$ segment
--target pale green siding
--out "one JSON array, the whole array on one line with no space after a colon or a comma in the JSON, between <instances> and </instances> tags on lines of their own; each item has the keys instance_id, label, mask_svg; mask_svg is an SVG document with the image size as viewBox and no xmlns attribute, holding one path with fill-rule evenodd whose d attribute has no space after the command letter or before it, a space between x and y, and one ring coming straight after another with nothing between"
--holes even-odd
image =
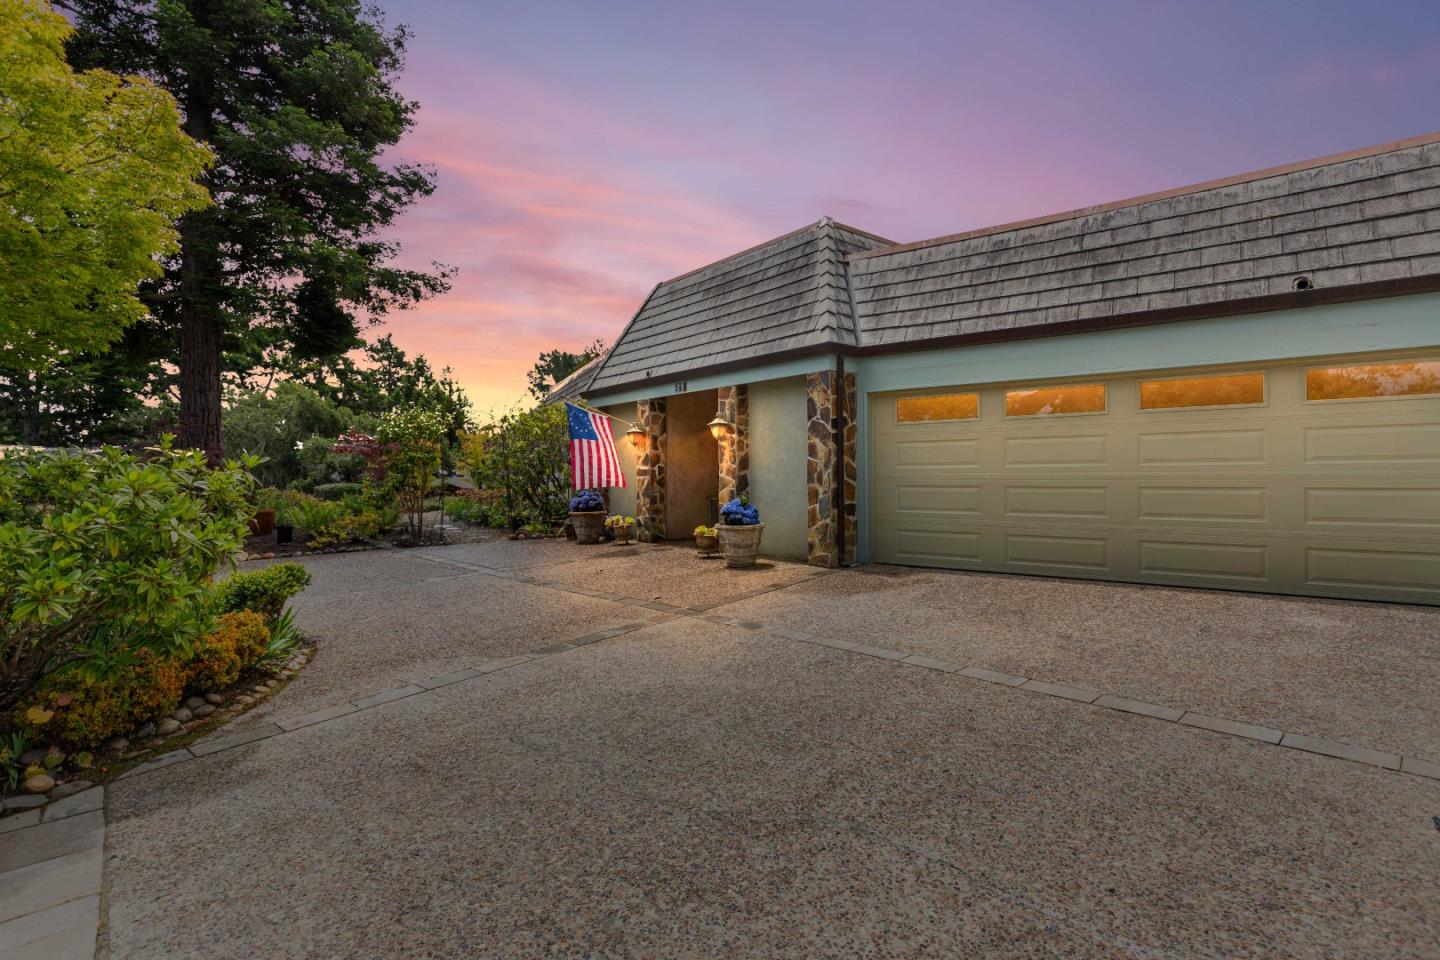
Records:
<instances>
[{"instance_id":1,"label":"pale green siding","mask_svg":"<svg viewBox=\"0 0 1440 960\"><path fill-rule=\"evenodd\" d=\"M807 453L805 380L801 377L749 383L749 429L750 497L759 508L766 527L763 536L762 553L774 557L804 559L808 553L806 457Z\"/></svg>"}]
</instances>

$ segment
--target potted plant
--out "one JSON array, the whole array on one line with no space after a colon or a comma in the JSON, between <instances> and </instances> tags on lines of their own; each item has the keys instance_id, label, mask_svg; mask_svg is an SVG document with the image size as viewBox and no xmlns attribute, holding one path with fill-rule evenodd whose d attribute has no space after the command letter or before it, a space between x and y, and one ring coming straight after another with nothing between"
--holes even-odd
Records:
<instances>
[{"instance_id":1,"label":"potted plant","mask_svg":"<svg viewBox=\"0 0 1440 960\"><path fill-rule=\"evenodd\" d=\"M716 527L702 525L696 527L693 532L697 549L700 555L706 557L712 557L717 554L719 548Z\"/></svg>"},{"instance_id":2,"label":"potted plant","mask_svg":"<svg viewBox=\"0 0 1440 960\"><path fill-rule=\"evenodd\" d=\"M577 543L586 544L600 543L604 529L604 502L602 497L594 491L587 490L581 492L571 499L569 506L569 516L576 535Z\"/></svg>"},{"instance_id":3,"label":"potted plant","mask_svg":"<svg viewBox=\"0 0 1440 960\"><path fill-rule=\"evenodd\" d=\"M756 560L764 526L760 519L758 509L751 505L747 496L743 495L726 503L720 510L720 521L715 529L721 553L725 560L727 567L740 568L753 566Z\"/></svg>"},{"instance_id":4,"label":"potted plant","mask_svg":"<svg viewBox=\"0 0 1440 960\"><path fill-rule=\"evenodd\" d=\"M278 501L275 506L274 512L275 516L274 524L275 540L276 544L292 544L294 540L295 524L291 514L290 504L284 501Z\"/></svg>"},{"instance_id":5,"label":"potted plant","mask_svg":"<svg viewBox=\"0 0 1440 960\"><path fill-rule=\"evenodd\" d=\"M255 511L253 516L249 522L249 529L251 534L257 536L266 536L274 531L276 522L276 510L269 508L260 508Z\"/></svg>"},{"instance_id":6,"label":"potted plant","mask_svg":"<svg viewBox=\"0 0 1440 960\"><path fill-rule=\"evenodd\" d=\"M604 522L605 528L613 534L615 540L623 545L628 544L632 538L635 521L633 517L626 517L617 513L606 518Z\"/></svg>"}]
</instances>

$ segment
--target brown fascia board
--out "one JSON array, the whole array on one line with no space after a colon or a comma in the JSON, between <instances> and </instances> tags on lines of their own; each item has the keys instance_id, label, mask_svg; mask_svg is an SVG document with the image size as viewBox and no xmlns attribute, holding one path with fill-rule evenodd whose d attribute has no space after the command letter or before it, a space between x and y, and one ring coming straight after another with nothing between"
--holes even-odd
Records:
<instances>
[{"instance_id":1,"label":"brown fascia board","mask_svg":"<svg viewBox=\"0 0 1440 960\"><path fill-rule=\"evenodd\" d=\"M823 356L865 357L915 352L996 342L1036 339L1073 334L1310 307L1363 300L1382 299L1415 294L1440 292L1440 274L1282 293L1209 304L1190 305L1121 315L962 334L917 341L854 347L832 343L796 348L756 358L733 361L596 388L583 395L601 394L644 387L657 387L700 376L710 376L765 364Z\"/></svg>"},{"instance_id":2,"label":"brown fascia board","mask_svg":"<svg viewBox=\"0 0 1440 960\"><path fill-rule=\"evenodd\" d=\"M1288 174L1424 145L1440 142L1440 131L1387 143L1298 162L1258 170L1171 189L1072 210L869 251L860 251L850 254L851 260L888 255L1069 220L1266 178Z\"/></svg>"}]
</instances>

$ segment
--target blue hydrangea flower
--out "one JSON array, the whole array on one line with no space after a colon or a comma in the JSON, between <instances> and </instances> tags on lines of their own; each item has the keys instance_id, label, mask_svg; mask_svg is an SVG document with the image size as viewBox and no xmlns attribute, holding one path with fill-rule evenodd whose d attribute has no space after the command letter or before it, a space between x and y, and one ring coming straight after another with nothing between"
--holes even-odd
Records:
<instances>
[{"instance_id":1,"label":"blue hydrangea flower","mask_svg":"<svg viewBox=\"0 0 1440 960\"><path fill-rule=\"evenodd\" d=\"M731 500L721 507L720 514L721 523L729 525L756 525L760 523L760 516L757 508L749 503L748 498L741 497Z\"/></svg>"},{"instance_id":2,"label":"blue hydrangea flower","mask_svg":"<svg viewBox=\"0 0 1440 960\"><path fill-rule=\"evenodd\" d=\"M599 494L593 491L587 490L581 492L571 499L569 506L570 512L587 512L602 511L604 507L604 500Z\"/></svg>"}]
</instances>

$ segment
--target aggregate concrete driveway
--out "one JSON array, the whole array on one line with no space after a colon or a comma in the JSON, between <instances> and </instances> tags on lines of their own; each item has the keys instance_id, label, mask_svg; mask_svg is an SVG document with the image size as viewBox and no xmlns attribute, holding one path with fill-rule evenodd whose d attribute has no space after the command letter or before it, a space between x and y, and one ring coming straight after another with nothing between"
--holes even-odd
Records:
<instances>
[{"instance_id":1,"label":"aggregate concrete driveway","mask_svg":"<svg viewBox=\"0 0 1440 960\"><path fill-rule=\"evenodd\" d=\"M720 570L681 549L508 542L311 559L316 582L297 604L301 623L320 643L316 661L269 704L234 726L251 729L457 670L544 650L538 658L114 783L108 799L106 952L112 957L1082 957L1436 957L1440 947L1440 780L1234 737L902 662L906 652L1097 689L1436 760L1439 611L1025 579L872 569L826 574L784 563L747 573Z\"/></svg>"}]
</instances>

